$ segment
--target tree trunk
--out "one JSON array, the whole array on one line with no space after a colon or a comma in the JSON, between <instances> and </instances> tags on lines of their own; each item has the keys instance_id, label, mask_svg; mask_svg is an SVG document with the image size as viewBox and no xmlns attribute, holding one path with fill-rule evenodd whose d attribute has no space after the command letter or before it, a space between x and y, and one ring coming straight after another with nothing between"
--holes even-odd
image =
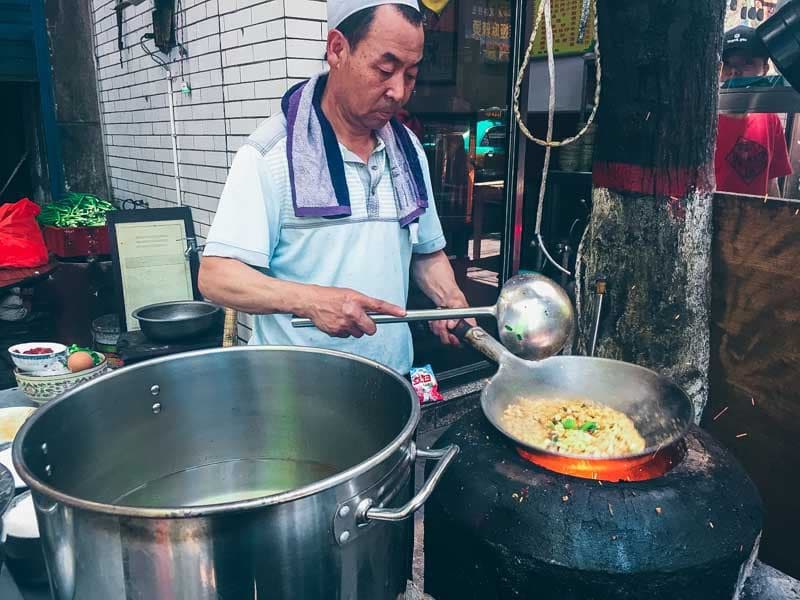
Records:
<instances>
[{"instance_id":1,"label":"tree trunk","mask_svg":"<svg viewBox=\"0 0 800 600\"><path fill-rule=\"evenodd\" d=\"M592 218L580 248L578 268L579 350L585 352L591 339L594 284L598 275L607 278L608 284L596 355L637 363L674 378L691 396L699 418L708 396L711 215L713 188L712 164L716 130L718 64L723 28L724 0L640 0L628 3L598 0L603 79L595 158Z\"/></svg>"}]
</instances>

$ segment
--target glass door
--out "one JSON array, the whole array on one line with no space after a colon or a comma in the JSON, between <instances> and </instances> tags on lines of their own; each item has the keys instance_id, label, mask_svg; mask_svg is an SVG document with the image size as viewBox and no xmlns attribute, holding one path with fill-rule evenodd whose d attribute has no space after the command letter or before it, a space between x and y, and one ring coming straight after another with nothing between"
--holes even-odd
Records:
<instances>
[{"instance_id":1,"label":"glass door","mask_svg":"<svg viewBox=\"0 0 800 600\"><path fill-rule=\"evenodd\" d=\"M460 284L472 306L489 305L496 301L506 262L504 258L509 219L509 165L513 158L509 152L509 129L511 116L513 23L517 4L523 5L523 0L422 0L426 38L425 56L414 95L407 107L406 123L422 141L429 163L434 194L447 241L446 249ZM437 372L480 360L477 355L465 350L445 352L423 324L416 324L415 331L416 364L432 363ZM412 307L426 306L424 296L412 290Z\"/></svg>"}]
</instances>

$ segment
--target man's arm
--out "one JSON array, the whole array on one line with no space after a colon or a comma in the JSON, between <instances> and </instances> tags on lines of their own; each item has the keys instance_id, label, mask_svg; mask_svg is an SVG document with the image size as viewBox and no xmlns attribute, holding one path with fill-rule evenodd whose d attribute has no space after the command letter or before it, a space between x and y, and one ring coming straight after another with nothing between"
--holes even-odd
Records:
<instances>
[{"instance_id":1,"label":"man's arm","mask_svg":"<svg viewBox=\"0 0 800 600\"><path fill-rule=\"evenodd\" d=\"M439 308L463 308L469 306L466 298L456 282L454 273L447 255L442 250L431 254L416 254L413 259L412 266L412 272L415 280L420 288ZM459 340L450 332L457 324L458 320L436 321L431 323L431 329L445 345L459 345Z\"/></svg>"},{"instance_id":2,"label":"man's arm","mask_svg":"<svg viewBox=\"0 0 800 600\"><path fill-rule=\"evenodd\" d=\"M236 259L209 256L202 258L198 280L201 293L214 303L252 314L290 314L311 319L318 329L335 337L359 337L376 334L376 326L366 313L373 312L401 316L405 316L405 309L389 303L369 297L353 290L319 286L285 281L265 275Z\"/></svg>"}]
</instances>

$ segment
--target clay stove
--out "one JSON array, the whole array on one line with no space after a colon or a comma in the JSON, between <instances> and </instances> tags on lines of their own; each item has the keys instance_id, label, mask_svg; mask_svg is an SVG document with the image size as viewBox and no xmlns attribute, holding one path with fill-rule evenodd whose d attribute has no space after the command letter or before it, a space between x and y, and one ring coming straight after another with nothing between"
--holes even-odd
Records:
<instances>
[{"instance_id":1,"label":"clay stove","mask_svg":"<svg viewBox=\"0 0 800 600\"><path fill-rule=\"evenodd\" d=\"M627 465L562 460L548 462L515 449L477 409L453 425L437 444L457 443L462 449L425 508L425 588L436 600L589 600L612 599L727 600L737 598L757 552L762 524L762 504L754 484L735 460L705 432L694 427L679 446L669 453Z\"/></svg>"}]
</instances>

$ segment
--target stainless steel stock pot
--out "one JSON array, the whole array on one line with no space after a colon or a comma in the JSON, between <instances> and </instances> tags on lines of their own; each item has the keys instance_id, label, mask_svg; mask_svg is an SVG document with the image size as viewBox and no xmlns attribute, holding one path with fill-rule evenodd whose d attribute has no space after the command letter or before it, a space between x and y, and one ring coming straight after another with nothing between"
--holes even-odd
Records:
<instances>
[{"instance_id":1,"label":"stainless steel stock pot","mask_svg":"<svg viewBox=\"0 0 800 600\"><path fill-rule=\"evenodd\" d=\"M44 406L28 420L14 442L13 457L16 468L32 489L52 588L57 600L256 599L395 600L403 594L410 573L413 536L412 515L424 502L459 448L453 446L437 451L416 450L413 437L420 417L419 401L409 383L394 372L368 360L332 351L281 347L244 347L176 355L126 368L97 379ZM422 489L414 496L414 466L417 459L439 460Z\"/></svg>"}]
</instances>

